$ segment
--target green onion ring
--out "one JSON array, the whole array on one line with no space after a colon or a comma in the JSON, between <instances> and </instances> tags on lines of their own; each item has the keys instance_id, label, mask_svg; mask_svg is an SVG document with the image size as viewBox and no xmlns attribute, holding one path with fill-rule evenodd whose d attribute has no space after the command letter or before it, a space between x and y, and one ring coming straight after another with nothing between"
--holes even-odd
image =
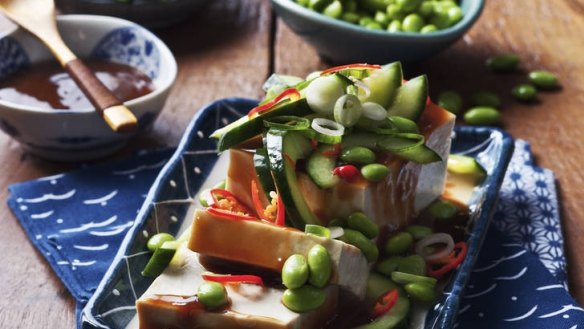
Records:
<instances>
[{"instance_id":1,"label":"green onion ring","mask_svg":"<svg viewBox=\"0 0 584 329\"><path fill-rule=\"evenodd\" d=\"M280 116L271 118L264 121L264 125L269 128L273 128L283 130L307 130L310 126L310 122L308 119L296 116L287 115L285 116Z\"/></svg>"},{"instance_id":2,"label":"green onion ring","mask_svg":"<svg viewBox=\"0 0 584 329\"><path fill-rule=\"evenodd\" d=\"M312 120L311 127L316 132L315 139L319 142L330 144L336 144L342 142L342 137L344 133L345 127L338 123L334 121L328 119L322 118L316 118Z\"/></svg>"}]
</instances>

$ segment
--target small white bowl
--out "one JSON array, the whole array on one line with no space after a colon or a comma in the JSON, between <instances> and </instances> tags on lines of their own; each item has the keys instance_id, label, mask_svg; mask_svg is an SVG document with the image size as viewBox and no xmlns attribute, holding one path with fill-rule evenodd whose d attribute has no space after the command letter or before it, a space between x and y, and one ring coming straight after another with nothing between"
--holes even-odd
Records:
<instances>
[{"instance_id":1,"label":"small white bowl","mask_svg":"<svg viewBox=\"0 0 584 329\"><path fill-rule=\"evenodd\" d=\"M136 68L149 75L155 87L153 92L124 103L137 116L139 123L139 130L133 134L114 133L92 108L73 110L47 110L0 100L0 129L21 143L23 147L32 153L47 159L70 162L94 159L106 156L122 148L129 138L150 128L161 110L177 75L177 65L174 57L166 45L148 30L134 23L118 18L88 15L65 15L57 18L58 28L65 42L80 58L94 58L126 64ZM45 46L28 33L19 29L0 39L0 79L4 79L11 74L36 63L54 59Z\"/></svg>"}]
</instances>

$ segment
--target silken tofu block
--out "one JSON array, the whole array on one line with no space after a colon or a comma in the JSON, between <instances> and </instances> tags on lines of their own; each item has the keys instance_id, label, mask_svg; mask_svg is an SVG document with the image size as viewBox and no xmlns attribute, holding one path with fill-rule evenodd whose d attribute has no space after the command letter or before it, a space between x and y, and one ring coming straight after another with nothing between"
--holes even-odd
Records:
<instances>
[{"instance_id":1,"label":"silken tofu block","mask_svg":"<svg viewBox=\"0 0 584 329\"><path fill-rule=\"evenodd\" d=\"M342 181L329 189L319 189L305 173L297 172L298 185L309 207L325 225L335 217L345 218L355 211L361 211L380 226L394 230L407 225L418 213L441 195L445 185L447 157L450 151L452 131L455 123L455 115L433 104L425 109L419 121L420 130L426 139L426 144L440 155L444 161L424 165L402 160L394 156L388 155L385 164L392 170L386 179L375 184L362 179L351 182ZM227 188L251 208L250 184L252 179L257 179L253 161L253 153L241 150L231 149L227 184Z\"/></svg>"},{"instance_id":2,"label":"silken tofu block","mask_svg":"<svg viewBox=\"0 0 584 329\"><path fill-rule=\"evenodd\" d=\"M158 277L154 281L148 289L137 301L137 307L140 329L166 329L170 328L191 329L221 329L242 328L267 329L285 329L320 328L335 315L337 309L338 293L338 287L333 285L326 286L326 302L318 309L305 313L295 313L284 306L281 301L284 290L270 287L263 287L251 284L225 284L231 303L226 308L216 311L207 311L196 300L197 290L203 282L202 274L210 274L199 262L200 255L183 246L177 250L177 254L167 269Z\"/></svg>"},{"instance_id":3,"label":"silken tofu block","mask_svg":"<svg viewBox=\"0 0 584 329\"><path fill-rule=\"evenodd\" d=\"M203 255L208 255L226 260L244 263L279 272L287 258L294 254L307 255L310 249L317 244L324 246L328 251L333 264L333 271L331 282L352 293L358 298L362 299L364 297L369 270L366 259L358 248L338 240L330 239L308 234L292 228L278 226L260 221L234 220L217 217L204 210L196 210L188 247L192 250Z\"/></svg>"},{"instance_id":4,"label":"silken tofu block","mask_svg":"<svg viewBox=\"0 0 584 329\"><path fill-rule=\"evenodd\" d=\"M331 189L330 203L326 206L328 210L327 217L332 218L338 217L345 218L355 211L362 211L381 227L385 226L392 230L406 226L425 208L440 196L445 188L447 159L450 151L452 133L456 117L451 113L436 106L431 106L426 108L420 120L420 130L425 136L427 145L439 154L443 161L423 165L389 156L385 163L390 169L390 174L382 182L372 183L361 180L350 183L343 181ZM319 208L315 203L314 208Z\"/></svg>"}]
</instances>

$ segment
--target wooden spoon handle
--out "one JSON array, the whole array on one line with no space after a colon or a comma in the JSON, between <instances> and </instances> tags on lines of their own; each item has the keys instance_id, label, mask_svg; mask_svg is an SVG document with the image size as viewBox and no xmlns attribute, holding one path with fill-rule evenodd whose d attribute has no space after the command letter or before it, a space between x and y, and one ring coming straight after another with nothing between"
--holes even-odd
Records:
<instances>
[{"instance_id":1,"label":"wooden spoon handle","mask_svg":"<svg viewBox=\"0 0 584 329\"><path fill-rule=\"evenodd\" d=\"M87 97L97 111L114 131L119 132L130 132L135 130L137 126L137 120L130 110L120 102L94 74L80 59L77 58L68 62L64 66L65 69Z\"/></svg>"}]
</instances>

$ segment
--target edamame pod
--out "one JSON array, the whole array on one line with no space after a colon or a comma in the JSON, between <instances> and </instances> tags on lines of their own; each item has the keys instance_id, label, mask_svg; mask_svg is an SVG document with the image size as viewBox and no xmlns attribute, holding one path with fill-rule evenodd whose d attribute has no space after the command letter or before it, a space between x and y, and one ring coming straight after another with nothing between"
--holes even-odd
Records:
<instances>
[{"instance_id":1,"label":"edamame pod","mask_svg":"<svg viewBox=\"0 0 584 329\"><path fill-rule=\"evenodd\" d=\"M343 235L339 239L344 242L352 245L360 249L366 258L368 262L375 262L379 255L379 251L376 245L364 235L360 232L352 229L345 229Z\"/></svg>"}]
</instances>

